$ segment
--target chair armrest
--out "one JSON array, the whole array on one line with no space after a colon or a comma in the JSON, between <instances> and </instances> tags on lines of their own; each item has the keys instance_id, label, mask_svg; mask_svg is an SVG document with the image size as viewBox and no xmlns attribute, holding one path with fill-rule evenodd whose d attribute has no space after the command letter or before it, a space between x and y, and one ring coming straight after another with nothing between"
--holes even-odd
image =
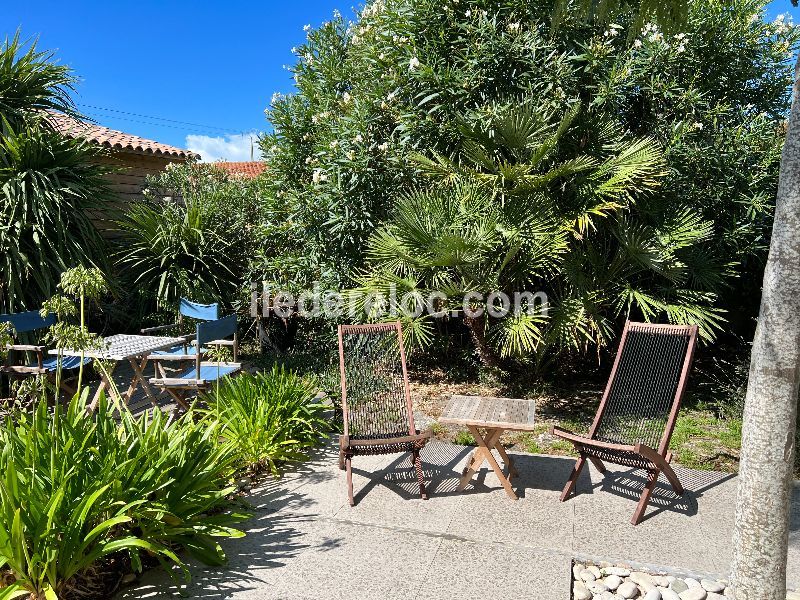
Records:
<instances>
[{"instance_id":1,"label":"chair armrest","mask_svg":"<svg viewBox=\"0 0 800 600\"><path fill-rule=\"evenodd\" d=\"M433 435L433 428L428 428L422 432L412 435L389 438L373 439L353 440L348 436L340 435L340 448L389 445L407 443L411 443L430 439Z\"/></svg>"},{"instance_id":2,"label":"chair armrest","mask_svg":"<svg viewBox=\"0 0 800 600\"><path fill-rule=\"evenodd\" d=\"M42 353L45 351L46 347L44 346L31 345L19 344L11 344L6 346L7 350L28 351Z\"/></svg>"},{"instance_id":3,"label":"chair armrest","mask_svg":"<svg viewBox=\"0 0 800 600\"><path fill-rule=\"evenodd\" d=\"M180 324L174 322L173 324L157 326L146 328L141 329L140 332L141 334L145 334L164 330L176 327Z\"/></svg>"}]
</instances>

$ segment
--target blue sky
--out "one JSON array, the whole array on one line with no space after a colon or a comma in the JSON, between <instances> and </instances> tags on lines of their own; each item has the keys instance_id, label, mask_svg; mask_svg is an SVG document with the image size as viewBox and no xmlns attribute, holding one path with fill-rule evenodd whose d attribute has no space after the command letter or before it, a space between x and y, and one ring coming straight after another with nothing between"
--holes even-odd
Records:
<instances>
[{"instance_id":1,"label":"blue sky","mask_svg":"<svg viewBox=\"0 0 800 600\"><path fill-rule=\"evenodd\" d=\"M5 37L20 27L24 37L40 36L39 48L56 50L60 61L71 66L81 78L76 99L81 110L103 125L166 143L200 151L205 159L249 160L252 134L268 128L263 111L274 92L291 92L293 80L283 66L294 62L290 49L304 40L304 24L319 25L337 8L347 17L352 16L353 0L175 1L154 0L122 1L5 0L0 19L0 33ZM773 0L768 10L770 18L787 11L799 22L800 10L792 8L789 0Z\"/></svg>"}]
</instances>

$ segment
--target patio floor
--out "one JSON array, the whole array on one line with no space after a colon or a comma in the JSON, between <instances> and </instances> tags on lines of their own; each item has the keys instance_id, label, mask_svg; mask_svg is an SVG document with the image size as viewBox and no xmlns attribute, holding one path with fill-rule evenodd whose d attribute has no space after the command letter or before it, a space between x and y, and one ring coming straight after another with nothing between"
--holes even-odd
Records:
<instances>
[{"instance_id":1,"label":"patio floor","mask_svg":"<svg viewBox=\"0 0 800 600\"><path fill-rule=\"evenodd\" d=\"M570 458L514 453L520 477L513 480L520 498L516 503L507 497L494 474L483 468L476 483L463 492L456 492L457 481L471 448L433 442L422 451L430 500L418 499L415 474L408 456L356 457L353 464L357 506L347 506L344 473L338 470L333 443L284 478L255 488L248 496L255 508L244 539L223 542L231 563L223 569L192 565L193 581L182 590L188 597L250 599L376 598L381 600L453 598L459 595L522 599L557 600L570 598L571 558L619 561L642 567L670 566L673 572L724 578L729 566L736 491L736 476L676 468L688 492L678 498L661 478L645 520L636 528L628 523L644 480L640 472L614 467L603 477L593 467L585 469L578 483L577 496L562 504L557 498L574 462ZM119 594L120 598L179 598L181 593L164 572L156 569ZM790 589L800 588L800 482L793 495L788 584Z\"/></svg>"}]
</instances>

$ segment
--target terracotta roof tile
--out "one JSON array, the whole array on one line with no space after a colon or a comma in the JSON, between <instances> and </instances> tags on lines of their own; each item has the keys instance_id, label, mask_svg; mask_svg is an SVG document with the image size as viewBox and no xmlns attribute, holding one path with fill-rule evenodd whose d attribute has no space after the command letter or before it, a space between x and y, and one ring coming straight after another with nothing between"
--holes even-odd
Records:
<instances>
[{"instance_id":1,"label":"terracotta roof tile","mask_svg":"<svg viewBox=\"0 0 800 600\"><path fill-rule=\"evenodd\" d=\"M79 137L111 149L134 153L166 156L183 159L192 158L200 158L197 154L190 151L118 131L99 125L78 120L60 113L51 113L47 118L58 130L65 134L75 138Z\"/></svg>"},{"instance_id":2,"label":"terracotta roof tile","mask_svg":"<svg viewBox=\"0 0 800 600\"><path fill-rule=\"evenodd\" d=\"M262 174L266 168L266 163L259 161L250 161L248 162L219 162L211 163L214 167L222 169L232 175L238 175L249 178L255 178Z\"/></svg>"}]
</instances>

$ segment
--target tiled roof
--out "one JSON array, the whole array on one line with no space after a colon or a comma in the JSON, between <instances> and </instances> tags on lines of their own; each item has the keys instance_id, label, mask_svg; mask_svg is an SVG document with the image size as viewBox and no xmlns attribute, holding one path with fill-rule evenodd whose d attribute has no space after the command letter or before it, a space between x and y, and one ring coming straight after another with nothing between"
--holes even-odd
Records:
<instances>
[{"instance_id":1,"label":"tiled roof","mask_svg":"<svg viewBox=\"0 0 800 600\"><path fill-rule=\"evenodd\" d=\"M219 162L211 163L213 166L222 169L232 175L238 175L249 178L255 178L262 174L266 168L266 163L259 161L251 161L249 162Z\"/></svg>"},{"instance_id":2,"label":"tiled roof","mask_svg":"<svg viewBox=\"0 0 800 600\"><path fill-rule=\"evenodd\" d=\"M60 113L51 113L47 118L58 130L65 134L76 138L80 137L108 148L119 151L160 156L167 156L180 159L199 158L197 154L190 151L118 131L102 126L78 120Z\"/></svg>"}]
</instances>

